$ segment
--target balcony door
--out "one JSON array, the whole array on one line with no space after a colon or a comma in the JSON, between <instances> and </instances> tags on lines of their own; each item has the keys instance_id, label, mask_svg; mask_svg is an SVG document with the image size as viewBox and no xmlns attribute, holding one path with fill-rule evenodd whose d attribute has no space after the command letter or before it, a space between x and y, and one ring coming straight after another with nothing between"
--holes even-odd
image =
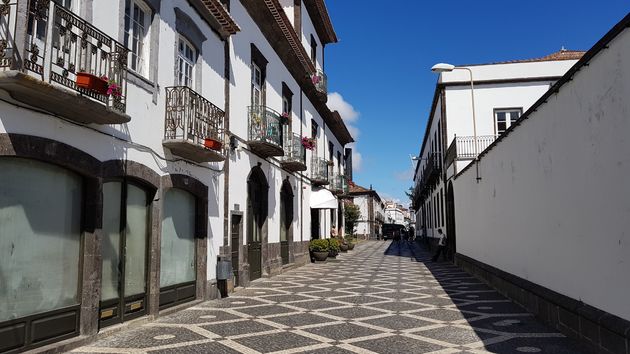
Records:
<instances>
[{"instance_id":1,"label":"balcony door","mask_svg":"<svg viewBox=\"0 0 630 354\"><path fill-rule=\"evenodd\" d=\"M263 171L260 167L256 166L252 170L248 179L247 223L247 238L249 271L249 279L254 280L262 277L262 235L268 213L268 192L269 186Z\"/></svg>"},{"instance_id":2,"label":"balcony door","mask_svg":"<svg viewBox=\"0 0 630 354\"><path fill-rule=\"evenodd\" d=\"M102 270L100 313L100 325L105 326L117 323L146 314L147 262L149 207L150 200L145 190L131 183L119 181L103 183L103 207Z\"/></svg>"}]
</instances>

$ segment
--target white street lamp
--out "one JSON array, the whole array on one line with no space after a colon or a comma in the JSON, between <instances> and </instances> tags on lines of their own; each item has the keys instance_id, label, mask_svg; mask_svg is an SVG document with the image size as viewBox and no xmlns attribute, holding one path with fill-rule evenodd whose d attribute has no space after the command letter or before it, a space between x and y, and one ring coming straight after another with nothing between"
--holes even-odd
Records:
<instances>
[{"instance_id":1,"label":"white street lamp","mask_svg":"<svg viewBox=\"0 0 630 354\"><path fill-rule=\"evenodd\" d=\"M469 72L470 78L471 93L472 111L473 126L474 142L474 151L477 174L477 183L481 179L479 175L478 164L478 146L477 141L476 118L475 107L474 90L474 86L473 73L471 69L464 67L457 67L451 64L443 63L439 63L434 65L431 69L432 72L437 73L451 72L454 70L465 70Z\"/></svg>"}]
</instances>

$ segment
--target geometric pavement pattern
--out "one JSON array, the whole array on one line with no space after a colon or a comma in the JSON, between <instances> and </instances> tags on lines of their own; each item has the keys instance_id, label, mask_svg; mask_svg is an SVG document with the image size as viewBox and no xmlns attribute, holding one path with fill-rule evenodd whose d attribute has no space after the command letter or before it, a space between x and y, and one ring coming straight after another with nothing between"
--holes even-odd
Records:
<instances>
[{"instance_id":1,"label":"geometric pavement pattern","mask_svg":"<svg viewBox=\"0 0 630 354\"><path fill-rule=\"evenodd\" d=\"M134 329L115 334L73 351L77 353L273 353L277 354L306 353L318 354L339 353L582 353L576 343L538 321L530 314L486 285L451 264L430 262L431 255L412 242L367 241L359 244L350 253L340 253L336 260L323 263L309 264L274 277L253 281L248 288L239 288L227 298L204 302Z\"/></svg>"}]
</instances>

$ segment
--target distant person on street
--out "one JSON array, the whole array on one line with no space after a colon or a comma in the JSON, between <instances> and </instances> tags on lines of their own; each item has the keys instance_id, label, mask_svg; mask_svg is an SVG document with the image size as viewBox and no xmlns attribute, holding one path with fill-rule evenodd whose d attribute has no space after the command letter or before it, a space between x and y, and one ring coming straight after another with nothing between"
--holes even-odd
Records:
<instances>
[{"instance_id":1,"label":"distant person on street","mask_svg":"<svg viewBox=\"0 0 630 354\"><path fill-rule=\"evenodd\" d=\"M331 238L337 238L338 234L337 229L334 227L333 226L330 230L330 234Z\"/></svg>"},{"instance_id":2,"label":"distant person on street","mask_svg":"<svg viewBox=\"0 0 630 354\"><path fill-rule=\"evenodd\" d=\"M435 254L432 258L432 262L436 262L441 254L442 254L443 260L446 260L446 243L447 237L445 233L443 233L441 228L439 228L438 231L438 238L439 236L438 244L438 248Z\"/></svg>"}]
</instances>

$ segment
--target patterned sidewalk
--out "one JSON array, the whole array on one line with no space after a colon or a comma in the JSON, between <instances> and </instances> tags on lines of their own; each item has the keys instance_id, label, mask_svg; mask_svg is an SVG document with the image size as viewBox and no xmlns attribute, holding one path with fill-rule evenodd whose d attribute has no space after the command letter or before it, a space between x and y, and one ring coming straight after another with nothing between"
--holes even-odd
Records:
<instances>
[{"instance_id":1,"label":"patterned sidewalk","mask_svg":"<svg viewBox=\"0 0 630 354\"><path fill-rule=\"evenodd\" d=\"M576 344L556 331L538 322L532 315L467 274L446 263L430 263L430 256L414 244L403 242L370 241L357 246L354 251L339 255L337 261L308 265L273 278L253 282L251 287L239 290L226 299L207 302L165 317L136 329L117 334L78 349L73 353L275 353L279 354L300 353L511 353L581 353Z\"/></svg>"}]
</instances>

